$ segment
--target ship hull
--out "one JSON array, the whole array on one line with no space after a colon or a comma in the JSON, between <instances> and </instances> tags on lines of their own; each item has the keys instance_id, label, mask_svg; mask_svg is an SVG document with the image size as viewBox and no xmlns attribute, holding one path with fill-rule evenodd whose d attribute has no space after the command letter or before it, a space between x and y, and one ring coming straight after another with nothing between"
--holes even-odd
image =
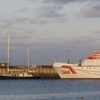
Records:
<instances>
[{"instance_id":1,"label":"ship hull","mask_svg":"<svg viewBox=\"0 0 100 100\"><path fill-rule=\"evenodd\" d=\"M100 79L100 67L96 66L98 67L94 66L96 67L90 66L69 66L68 64L64 63L55 63L53 66L56 72L57 72L61 79Z\"/></svg>"}]
</instances>

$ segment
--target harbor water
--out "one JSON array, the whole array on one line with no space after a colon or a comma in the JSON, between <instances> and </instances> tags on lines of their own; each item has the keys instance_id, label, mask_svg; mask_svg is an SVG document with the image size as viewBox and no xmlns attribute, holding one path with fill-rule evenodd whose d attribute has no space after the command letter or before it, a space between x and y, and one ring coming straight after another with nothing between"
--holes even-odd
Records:
<instances>
[{"instance_id":1,"label":"harbor water","mask_svg":"<svg viewBox=\"0 0 100 100\"><path fill-rule=\"evenodd\" d=\"M51 80L45 79L42 79L38 80L0 80L0 100L100 100L100 80L70 80L54 79L49 79Z\"/></svg>"}]
</instances>

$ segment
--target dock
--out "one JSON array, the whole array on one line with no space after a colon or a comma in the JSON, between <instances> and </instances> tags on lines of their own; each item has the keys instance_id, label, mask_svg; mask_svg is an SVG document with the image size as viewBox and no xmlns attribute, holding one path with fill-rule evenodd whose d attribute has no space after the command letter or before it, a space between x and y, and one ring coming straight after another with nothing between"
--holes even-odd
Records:
<instances>
[{"instance_id":1,"label":"dock","mask_svg":"<svg viewBox=\"0 0 100 100\"><path fill-rule=\"evenodd\" d=\"M29 70L27 66L15 66L17 67L10 66L9 71L10 74L13 75L17 75L21 72L27 72L33 74L35 76L41 75L40 76L41 78L39 79L60 79L59 75L58 75L52 66L53 65L40 65L42 66L38 66L34 67L34 66L29 68ZM2 66L4 67L2 67L1 65L0 70L0 74L4 74L7 73L7 67Z\"/></svg>"}]
</instances>

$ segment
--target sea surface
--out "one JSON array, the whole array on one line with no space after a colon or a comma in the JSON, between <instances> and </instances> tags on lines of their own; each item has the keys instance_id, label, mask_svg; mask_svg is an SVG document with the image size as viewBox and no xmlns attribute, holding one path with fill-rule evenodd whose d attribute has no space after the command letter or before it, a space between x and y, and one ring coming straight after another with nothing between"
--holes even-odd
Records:
<instances>
[{"instance_id":1,"label":"sea surface","mask_svg":"<svg viewBox=\"0 0 100 100\"><path fill-rule=\"evenodd\" d=\"M100 80L69 80L55 79L51 80L43 79L45 80L42 79L38 80L0 80L0 100L100 100Z\"/></svg>"}]
</instances>

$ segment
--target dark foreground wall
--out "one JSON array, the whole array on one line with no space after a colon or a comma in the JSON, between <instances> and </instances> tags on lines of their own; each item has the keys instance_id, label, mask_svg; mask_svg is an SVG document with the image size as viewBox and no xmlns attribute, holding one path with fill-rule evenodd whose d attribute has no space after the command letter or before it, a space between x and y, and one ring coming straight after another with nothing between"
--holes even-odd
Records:
<instances>
[{"instance_id":1,"label":"dark foreground wall","mask_svg":"<svg viewBox=\"0 0 100 100\"><path fill-rule=\"evenodd\" d=\"M39 66L35 68L34 67L30 67L29 71L33 74L37 76L38 75L42 76L41 77L40 79L59 79L60 78L58 74L56 72L52 67L50 64L50 66L48 65L42 65L44 66ZM19 72L15 70L19 70L22 71L20 70L27 72L28 72L28 68L26 67L13 67L15 68L10 68L10 70L14 70L9 73L13 75L14 74L18 74ZM7 72L7 68L5 67L0 67L0 74L8 73Z\"/></svg>"}]
</instances>

